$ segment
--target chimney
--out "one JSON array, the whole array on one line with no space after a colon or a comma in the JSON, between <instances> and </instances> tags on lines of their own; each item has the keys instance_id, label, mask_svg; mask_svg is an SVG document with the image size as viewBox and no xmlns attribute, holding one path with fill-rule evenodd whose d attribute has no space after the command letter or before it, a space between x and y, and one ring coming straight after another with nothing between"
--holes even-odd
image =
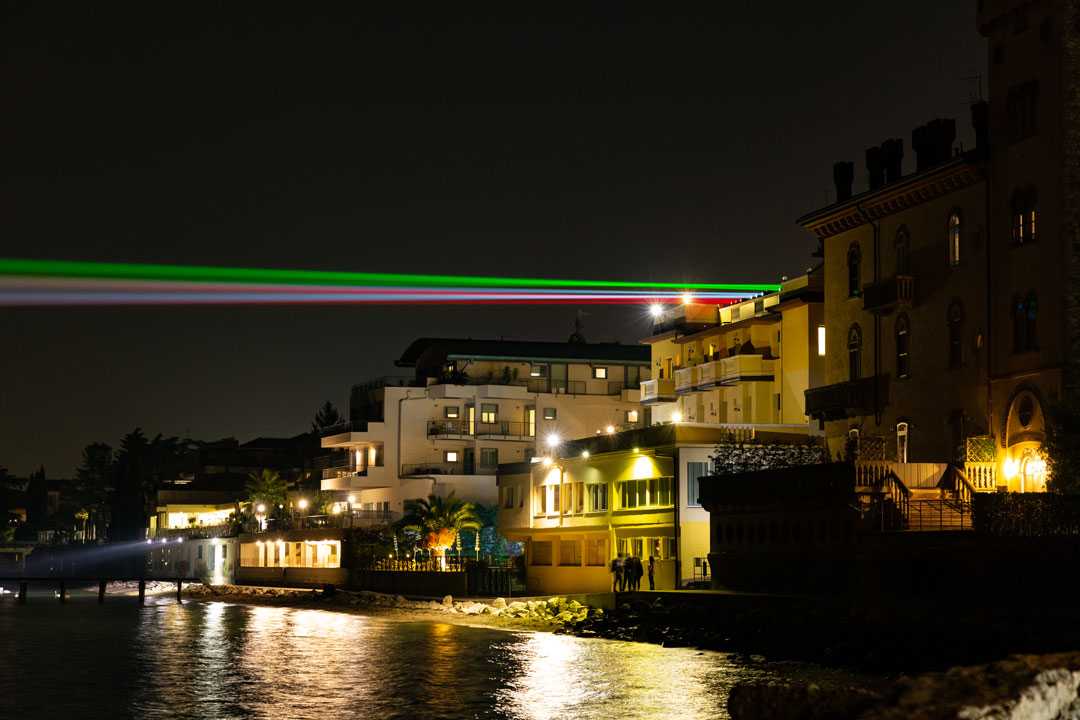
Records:
<instances>
[{"instance_id":1,"label":"chimney","mask_svg":"<svg viewBox=\"0 0 1080 720\"><path fill-rule=\"evenodd\" d=\"M884 168L881 147L871 147L866 150L866 167L868 172L869 184L869 188L871 191L879 189L884 185Z\"/></svg>"},{"instance_id":2,"label":"chimney","mask_svg":"<svg viewBox=\"0 0 1080 720\"><path fill-rule=\"evenodd\" d=\"M976 150L981 153L986 153L989 148L989 105L985 100L981 100L972 104L971 109L971 119L975 134L976 146Z\"/></svg>"},{"instance_id":3,"label":"chimney","mask_svg":"<svg viewBox=\"0 0 1080 720\"><path fill-rule=\"evenodd\" d=\"M913 130L912 135L912 144L916 154L917 171L922 171L952 158L952 147L956 137L956 127L954 119L942 119L938 118Z\"/></svg>"},{"instance_id":4,"label":"chimney","mask_svg":"<svg viewBox=\"0 0 1080 720\"><path fill-rule=\"evenodd\" d=\"M854 162L841 161L833 164L833 177L836 193L836 202L844 202L852 197L852 193L854 177Z\"/></svg>"},{"instance_id":5,"label":"chimney","mask_svg":"<svg viewBox=\"0 0 1080 720\"><path fill-rule=\"evenodd\" d=\"M885 183L892 183L898 181L902 175L902 163L904 152L902 139L896 138L885 140L882 146L882 151L885 179Z\"/></svg>"}]
</instances>

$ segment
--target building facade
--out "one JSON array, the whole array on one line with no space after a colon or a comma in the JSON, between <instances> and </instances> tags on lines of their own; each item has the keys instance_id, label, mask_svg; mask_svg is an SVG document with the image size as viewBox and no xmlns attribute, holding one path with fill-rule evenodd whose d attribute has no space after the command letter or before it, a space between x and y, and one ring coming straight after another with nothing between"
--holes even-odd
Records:
<instances>
[{"instance_id":1,"label":"building facade","mask_svg":"<svg viewBox=\"0 0 1080 720\"><path fill-rule=\"evenodd\" d=\"M955 146L955 121L934 120L912 132L916 171L903 175L903 142L895 138L865 152L869 188L853 195L854 164L838 163L834 168L838 202L800 218L799 223L818 237L825 258L825 383L807 392L807 410L824 429L834 457L857 449L860 458L901 463L963 463L975 490L1040 491L1047 486L1042 450L1047 406L1063 398L1077 354L1076 279L1078 124L1077 5L1071 0L1031 2L985 0L979 4L978 29L988 40L990 98L971 107L977 147L963 152Z\"/></svg>"},{"instance_id":2,"label":"building facade","mask_svg":"<svg viewBox=\"0 0 1080 720\"><path fill-rule=\"evenodd\" d=\"M639 382L649 376L648 348L610 344L421 339L410 345L397 364L414 370L414 376L394 383L383 381L353 388L349 426L331 429L322 439L322 447L340 450L338 466L323 470L322 488L362 510L383 510L391 520L400 517L406 500L451 492L468 501L491 505L497 503L496 470L501 463L528 462L551 439L580 437L640 424Z\"/></svg>"}]
</instances>

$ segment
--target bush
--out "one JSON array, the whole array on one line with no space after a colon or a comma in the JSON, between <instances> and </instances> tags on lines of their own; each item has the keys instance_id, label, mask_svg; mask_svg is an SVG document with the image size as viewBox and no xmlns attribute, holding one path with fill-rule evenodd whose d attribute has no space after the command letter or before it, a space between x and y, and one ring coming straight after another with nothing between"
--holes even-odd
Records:
<instances>
[{"instance_id":1,"label":"bush","mask_svg":"<svg viewBox=\"0 0 1080 720\"><path fill-rule=\"evenodd\" d=\"M1000 493L985 494L981 493L973 497L973 522L975 531L982 535L1004 537L1040 537L1080 535L1080 495Z\"/></svg>"}]
</instances>

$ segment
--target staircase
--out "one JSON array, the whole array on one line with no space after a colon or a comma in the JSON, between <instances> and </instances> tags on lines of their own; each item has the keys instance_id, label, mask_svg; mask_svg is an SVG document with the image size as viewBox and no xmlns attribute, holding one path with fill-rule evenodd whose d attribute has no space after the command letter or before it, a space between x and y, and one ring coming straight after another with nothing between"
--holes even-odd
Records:
<instances>
[{"instance_id":1,"label":"staircase","mask_svg":"<svg viewBox=\"0 0 1080 720\"><path fill-rule=\"evenodd\" d=\"M971 497L976 491L962 471L947 464L905 464L876 461L858 469L856 492L863 529L872 532L940 532L973 530ZM916 487L910 487L902 480L903 475Z\"/></svg>"}]
</instances>

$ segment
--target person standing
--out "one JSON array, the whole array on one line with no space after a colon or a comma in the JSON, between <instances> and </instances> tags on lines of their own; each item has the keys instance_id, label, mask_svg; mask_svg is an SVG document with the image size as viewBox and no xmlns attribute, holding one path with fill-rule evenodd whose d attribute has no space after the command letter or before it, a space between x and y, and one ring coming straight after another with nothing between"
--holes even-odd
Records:
<instances>
[{"instance_id":1,"label":"person standing","mask_svg":"<svg viewBox=\"0 0 1080 720\"><path fill-rule=\"evenodd\" d=\"M655 568L655 556L650 556L647 569L648 573L648 578L650 592L651 591L655 590L654 576Z\"/></svg>"},{"instance_id":2,"label":"person standing","mask_svg":"<svg viewBox=\"0 0 1080 720\"><path fill-rule=\"evenodd\" d=\"M625 587L624 573L625 569L622 553L619 553L616 558L613 558L610 565L610 570L613 576L613 592L618 592Z\"/></svg>"},{"instance_id":3,"label":"person standing","mask_svg":"<svg viewBox=\"0 0 1080 720\"><path fill-rule=\"evenodd\" d=\"M644 566L640 557L635 556L635 576L634 574L635 591L640 591L641 587L641 581L645 571Z\"/></svg>"}]
</instances>

